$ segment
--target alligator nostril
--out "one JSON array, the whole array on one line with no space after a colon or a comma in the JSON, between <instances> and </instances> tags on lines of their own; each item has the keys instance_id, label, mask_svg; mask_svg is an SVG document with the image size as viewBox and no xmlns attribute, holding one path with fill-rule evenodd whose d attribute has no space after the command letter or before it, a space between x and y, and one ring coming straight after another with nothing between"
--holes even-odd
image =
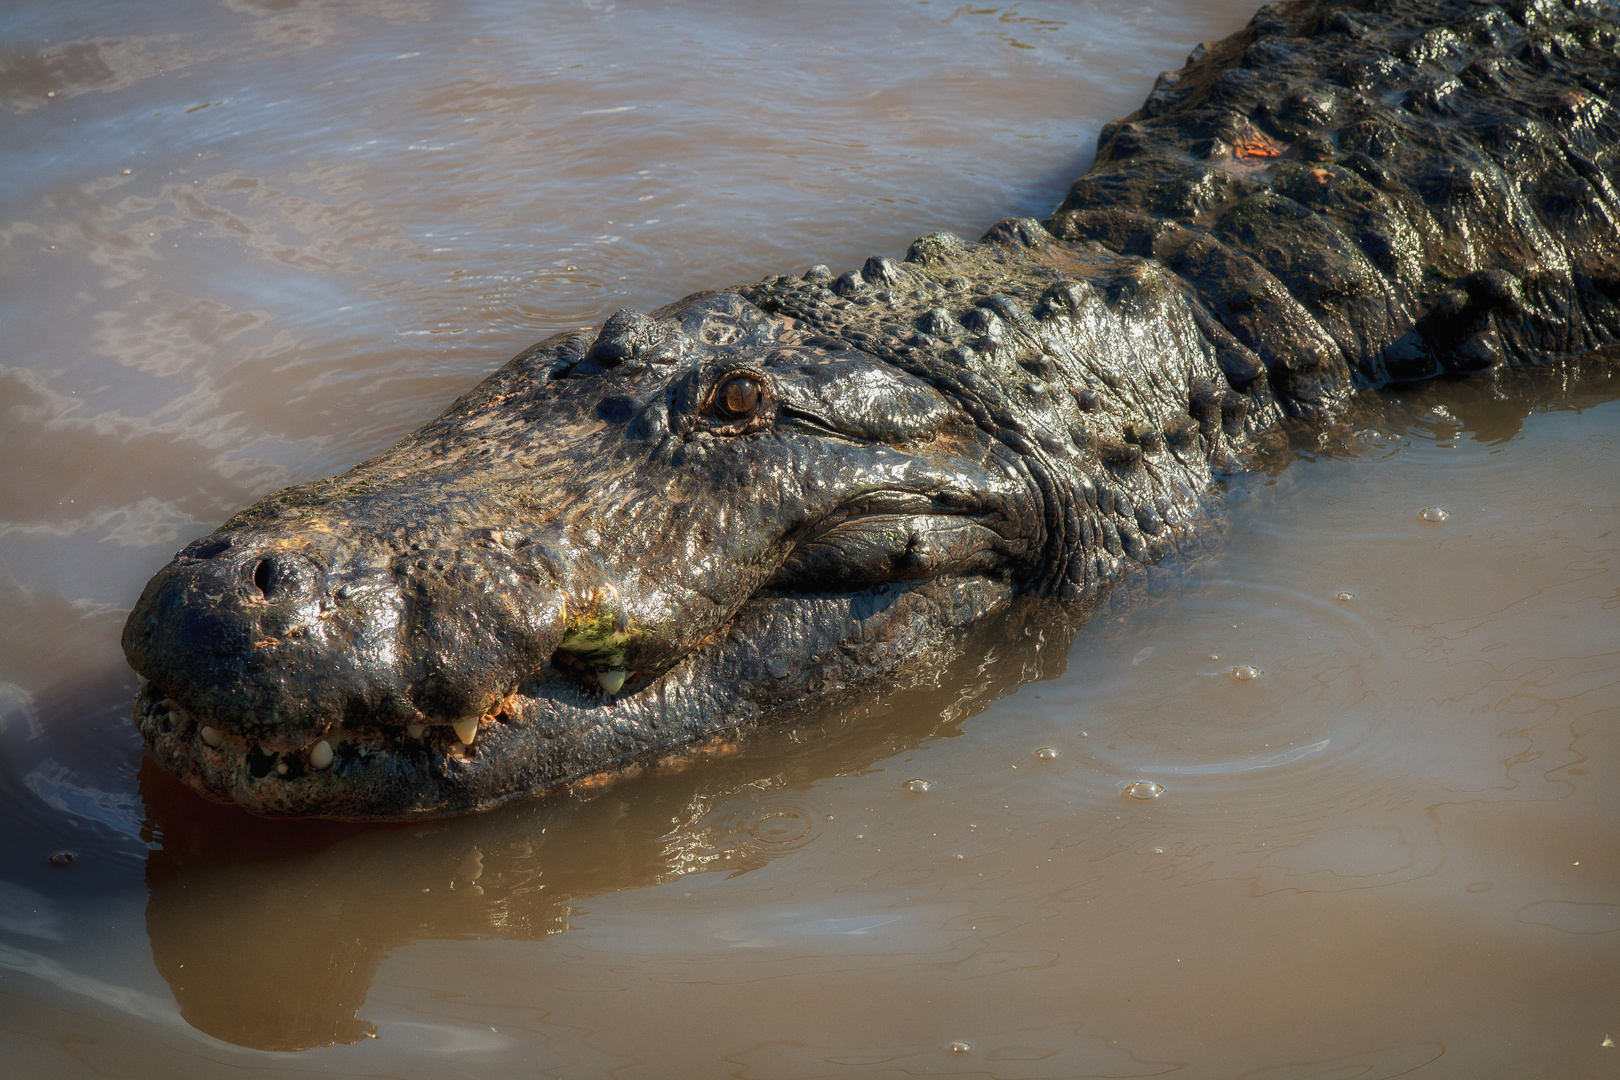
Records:
<instances>
[{"instance_id":1,"label":"alligator nostril","mask_svg":"<svg viewBox=\"0 0 1620 1080\"><path fill-rule=\"evenodd\" d=\"M278 550L274 547L262 551L258 561L244 560L238 571L245 576L240 580L242 590L251 596L248 580L264 600L277 603L302 602L309 598L320 588L324 572L322 567L303 552Z\"/></svg>"},{"instance_id":2,"label":"alligator nostril","mask_svg":"<svg viewBox=\"0 0 1620 1080\"><path fill-rule=\"evenodd\" d=\"M181 556L202 560L212 559L228 550L232 544L231 537L203 537L193 542L180 552Z\"/></svg>"}]
</instances>

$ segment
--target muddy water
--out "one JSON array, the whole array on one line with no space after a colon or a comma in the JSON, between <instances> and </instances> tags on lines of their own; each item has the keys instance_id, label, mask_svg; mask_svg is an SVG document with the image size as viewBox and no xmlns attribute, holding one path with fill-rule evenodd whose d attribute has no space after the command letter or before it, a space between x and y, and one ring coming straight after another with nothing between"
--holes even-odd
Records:
<instances>
[{"instance_id":1,"label":"muddy water","mask_svg":"<svg viewBox=\"0 0 1620 1080\"><path fill-rule=\"evenodd\" d=\"M1446 385L1402 395L1358 439L1232 484L1220 554L1148 574L1084 622L1037 604L980 630L942 671L819 710L679 768L475 818L399 829L265 823L200 803L140 758L116 633L141 583L176 549L267 489L340 469L392 442L532 339L691 291L826 262L841 270L936 227L973 234L1007 213L1045 213L1088 160L1092 138L1195 43L1240 27L1250 4L571 4L17 2L0 19L0 822L0 1069L6 1076L825 1076L1572 1077L1620 1075L1620 881L1620 384L1599 370Z\"/></svg>"}]
</instances>

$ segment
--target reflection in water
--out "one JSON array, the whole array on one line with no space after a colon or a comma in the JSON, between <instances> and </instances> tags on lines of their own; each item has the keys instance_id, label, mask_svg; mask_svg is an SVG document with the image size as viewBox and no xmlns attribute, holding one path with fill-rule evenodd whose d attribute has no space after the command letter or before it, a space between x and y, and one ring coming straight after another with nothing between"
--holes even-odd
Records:
<instances>
[{"instance_id":1,"label":"reflection in water","mask_svg":"<svg viewBox=\"0 0 1620 1080\"><path fill-rule=\"evenodd\" d=\"M925 740L952 736L962 721L1023 682L1060 675L1078 623L1077 614L1052 603L1028 603L951 646L939 664L915 667L910 682L884 696L905 698L904 710L884 709L882 699L831 703L792 717L785 725L728 738L667 759L642 775L606 782L578 797L557 796L508 806L484 815L395 826L359 826L330 822L265 821L232 808L208 804L146 759L139 778L148 835L162 839L147 860L147 928L155 961L188 1022L210 1035L250 1048L284 1050L355 1041L375 1030L358 1016L380 959L395 946L429 939L536 939L567 930L572 900L663 883L700 870L742 874L813 844L825 823L795 797L826 777L856 772ZM873 711L885 712L885 723L869 723Z\"/></svg>"}]
</instances>

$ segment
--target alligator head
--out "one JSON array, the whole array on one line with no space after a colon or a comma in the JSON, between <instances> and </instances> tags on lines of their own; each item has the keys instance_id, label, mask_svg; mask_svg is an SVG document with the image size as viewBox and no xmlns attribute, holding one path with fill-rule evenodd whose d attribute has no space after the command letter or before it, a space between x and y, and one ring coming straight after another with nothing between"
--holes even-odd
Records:
<instances>
[{"instance_id":1,"label":"alligator head","mask_svg":"<svg viewBox=\"0 0 1620 1080\"><path fill-rule=\"evenodd\" d=\"M202 793L264 813L376 818L476 808L548 787L742 719L843 677L836 662L856 638L890 644L918 619L951 622L967 587L975 615L1006 592L996 576L1028 553L1029 486L1008 452L928 382L829 340L809 340L732 293L700 295L653 316L620 311L595 335L563 335L527 351L400 445L342 475L275 493L187 547L149 583L127 622L122 643L142 681L136 717L158 760Z\"/></svg>"}]
</instances>

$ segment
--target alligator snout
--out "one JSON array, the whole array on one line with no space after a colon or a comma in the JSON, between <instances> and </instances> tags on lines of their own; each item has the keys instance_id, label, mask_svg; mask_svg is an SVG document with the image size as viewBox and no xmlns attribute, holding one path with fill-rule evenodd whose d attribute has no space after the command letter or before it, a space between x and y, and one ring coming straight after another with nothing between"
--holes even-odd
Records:
<instances>
[{"instance_id":1,"label":"alligator snout","mask_svg":"<svg viewBox=\"0 0 1620 1080\"><path fill-rule=\"evenodd\" d=\"M309 746L345 726L421 730L446 725L470 744L479 720L549 662L570 635L567 608L552 562L519 557L499 544L448 547L371 534L338 541L327 533L255 533L249 531L210 536L189 546L147 586L125 629L124 645L133 665L182 715L194 718L200 727L274 750ZM606 604L608 626L596 638L611 642L618 619ZM576 644L600 643L575 627Z\"/></svg>"}]
</instances>

